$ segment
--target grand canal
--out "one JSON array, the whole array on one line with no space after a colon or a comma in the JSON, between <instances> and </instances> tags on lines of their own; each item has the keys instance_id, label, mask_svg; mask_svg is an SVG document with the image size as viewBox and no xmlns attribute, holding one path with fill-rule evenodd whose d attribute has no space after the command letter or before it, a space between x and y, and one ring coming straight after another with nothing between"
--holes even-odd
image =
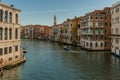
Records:
<instances>
[{"instance_id":1,"label":"grand canal","mask_svg":"<svg viewBox=\"0 0 120 80\"><path fill-rule=\"evenodd\" d=\"M22 46L21 44L22 47L28 46L28 50L27 54L25 54L27 62L19 66L9 70L5 70L3 76L1 80L120 80L120 62L118 58L116 58L108 52L91 52L79 49L79 47L75 48L77 47L70 46L72 50L73 51L65 51L63 48L64 45L60 45L56 43L47 42L43 41L33 40L22 40L21 42Z\"/></svg>"}]
</instances>

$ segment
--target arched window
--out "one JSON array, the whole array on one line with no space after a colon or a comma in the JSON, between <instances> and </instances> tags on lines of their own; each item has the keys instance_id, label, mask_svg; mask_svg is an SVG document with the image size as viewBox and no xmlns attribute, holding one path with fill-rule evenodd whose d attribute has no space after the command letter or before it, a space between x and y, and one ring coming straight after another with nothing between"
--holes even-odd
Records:
<instances>
[{"instance_id":1,"label":"arched window","mask_svg":"<svg viewBox=\"0 0 120 80\"><path fill-rule=\"evenodd\" d=\"M15 15L16 24L18 24L18 14Z\"/></svg>"},{"instance_id":2,"label":"arched window","mask_svg":"<svg viewBox=\"0 0 120 80\"><path fill-rule=\"evenodd\" d=\"M95 43L96 47L98 47L97 41L96 44Z\"/></svg>"},{"instance_id":3,"label":"arched window","mask_svg":"<svg viewBox=\"0 0 120 80\"><path fill-rule=\"evenodd\" d=\"M9 15L9 22L12 23L12 12L10 12Z\"/></svg>"},{"instance_id":4,"label":"arched window","mask_svg":"<svg viewBox=\"0 0 120 80\"><path fill-rule=\"evenodd\" d=\"M5 11L5 15L4 20L6 22L8 22L8 11Z\"/></svg>"},{"instance_id":5,"label":"arched window","mask_svg":"<svg viewBox=\"0 0 120 80\"><path fill-rule=\"evenodd\" d=\"M12 28L9 28L9 38L11 41L12 37Z\"/></svg>"},{"instance_id":6,"label":"arched window","mask_svg":"<svg viewBox=\"0 0 120 80\"><path fill-rule=\"evenodd\" d=\"M3 10L0 10L0 22L3 22Z\"/></svg>"},{"instance_id":7,"label":"arched window","mask_svg":"<svg viewBox=\"0 0 120 80\"><path fill-rule=\"evenodd\" d=\"M8 30L9 29L5 28L4 35L4 39L7 40L7 36Z\"/></svg>"}]
</instances>

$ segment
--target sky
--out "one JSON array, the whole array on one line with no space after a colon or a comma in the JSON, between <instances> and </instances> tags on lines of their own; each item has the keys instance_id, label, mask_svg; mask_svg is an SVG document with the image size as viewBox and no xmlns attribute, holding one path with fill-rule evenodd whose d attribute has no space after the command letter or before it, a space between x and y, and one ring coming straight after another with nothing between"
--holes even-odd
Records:
<instances>
[{"instance_id":1,"label":"sky","mask_svg":"<svg viewBox=\"0 0 120 80\"><path fill-rule=\"evenodd\" d=\"M112 5L113 4L117 2L119 0L2 0L2 3L9 5L13 4L15 8L17 8L21 10L21 14L20 19L21 25L36 24L47 25L52 26L53 24L54 19L54 15L56 15L57 19L57 23L59 24L63 22L68 18L74 18L75 16L79 17L85 15L85 14L94 10L100 9L101 10L105 8L103 7L111 7Z\"/></svg>"}]
</instances>

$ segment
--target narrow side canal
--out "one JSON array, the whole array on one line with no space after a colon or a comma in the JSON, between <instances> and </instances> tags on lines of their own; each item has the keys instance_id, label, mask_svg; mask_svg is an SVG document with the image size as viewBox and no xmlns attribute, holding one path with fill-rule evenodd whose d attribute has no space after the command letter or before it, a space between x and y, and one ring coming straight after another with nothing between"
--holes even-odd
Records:
<instances>
[{"instance_id":1,"label":"narrow side canal","mask_svg":"<svg viewBox=\"0 0 120 80\"><path fill-rule=\"evenodd\" d=\"M73 51L66 51L63 49L64 45L60 45L56 43L47 42L43 41L33 40L21 40L22 47L28 46L28 50L27 54L25 54L27 62L19 66L9 70L4 71L3 78L0 80L120 80L120 62L118 58L116 58L108 52L91 52L83 50L80 50L79 47L75 48L77 47L70 46Z\"/></svg>"}]
</instances>

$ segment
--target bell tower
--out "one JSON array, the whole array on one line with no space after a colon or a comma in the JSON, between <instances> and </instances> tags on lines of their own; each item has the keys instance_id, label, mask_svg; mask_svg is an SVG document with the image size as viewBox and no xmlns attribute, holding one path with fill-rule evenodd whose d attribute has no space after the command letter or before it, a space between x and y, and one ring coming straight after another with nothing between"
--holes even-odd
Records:
<instances>
[{"instance_id":1,"label":"bell tower","mask_svg":"<svg viewBox=\"0 0 120 80\"><path fill-rule=\"evenodd\" d=\"M54 25L56 25L57 24L56 15L54 17Z\"/></svg>"}]
</instances>

